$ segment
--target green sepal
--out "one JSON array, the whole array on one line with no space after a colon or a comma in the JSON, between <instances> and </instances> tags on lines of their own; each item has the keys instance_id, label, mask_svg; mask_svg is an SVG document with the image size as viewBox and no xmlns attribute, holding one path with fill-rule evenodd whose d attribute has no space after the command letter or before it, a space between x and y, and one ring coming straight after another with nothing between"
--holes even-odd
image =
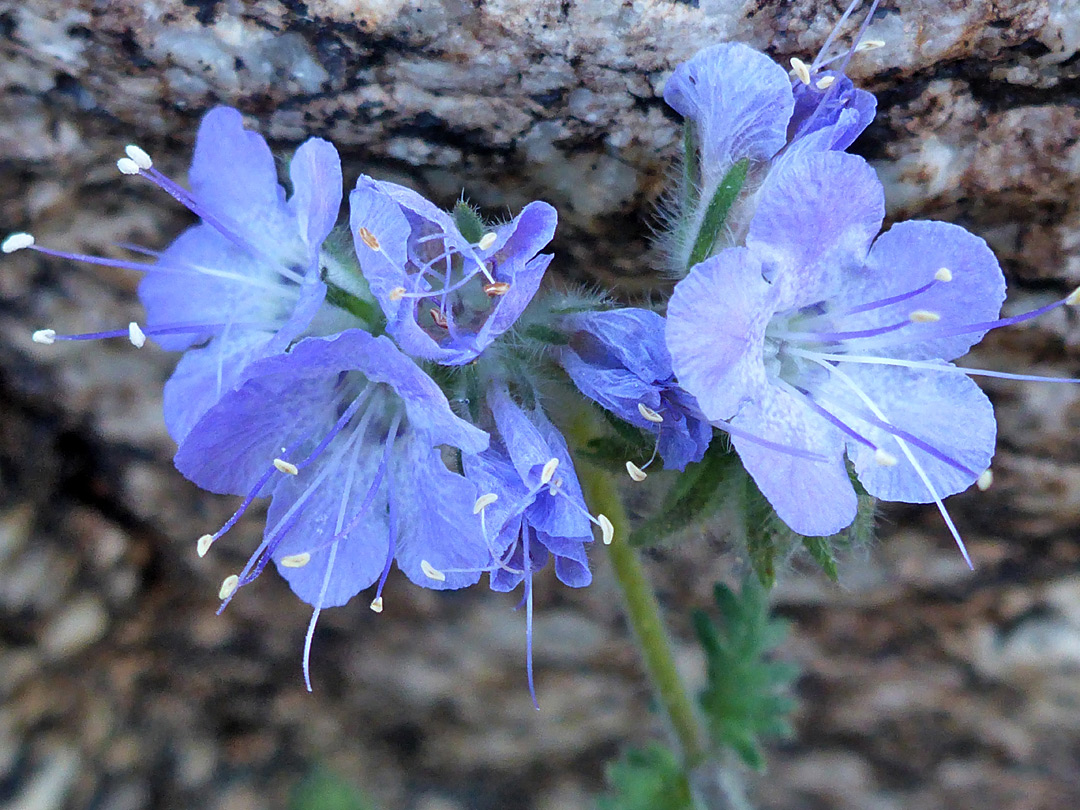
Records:
<instances>
[{"instance_id":1,"label":"green sepal","mask_svg":"<svg viewBox=\"0 0 1080 810\"><path fill-rule=\"evenodd\" d=\"M744 158L733 165L722 180L709 203L697 234L689 259L687 270L708 257L719 236L733 205L745 183L750 160Z\"/></svg>"},{"instance_id":2,"label":"green sepal","mask_svg":"<svg viewBox=\"0 0 1080 810\"><path fill-rule=\"evenodd\" d=\"M700 164L697 137L694 122L686 120L683 126L683 147L682 210L687 213L697 204L700 184Z\"/></svg>"},{"instance_id":3,"label":"green sepal","mask_svg":"<svg viewBox=\"0 0 1080 810\"><path fill-rule=\"evenodd\" d=\"M471 244L475 244L479 242L486 232L487 228L477 209L463 199L456 201L452 214L456 226L463 237Z\"/></svg>"},{"instance_id":4,"label":"green sepal","mask_svg":"<svg viewBox=\"0 0 1080 810\"><path fill-rule=\"evenodd\" d=\"M597 810L692 810L693 803L687 778L675 754L663 746L654 744L644 749L629 749L623 756L607 765L606 775L610 788L608 794L598 799L596 806Z\"/></svg>"},{"instance_id":5,"label":"green sepal","mask_svg":"<svg viewBox=\"0 0 1080 810\"><path fill-rule=\"evenodd\" d=\"M836 556L828 538L822 537L802 537L802 543L803 547L833 583L838 580L838 572Z\"/></svg>"},{"instance_id":6,"label":"green sepal","mask_svg":"<svg viewBox=\"0 0 1080 810\"><path fill-rule=\"evenodd\" d=\"M706 657L706 686L699 697L711 738L717 745L730 748L749 766L759 770L764 768L761 738L789 736L791 732L789 716L795 704L788 691L799 670L789 663L772 661L769 656L786 638L789 623L770 617L767 592L753 575L744 579L739 594L719 583L714 589L714 599L724 621L718 626L701 610L693 615L694 628Z\"/></svg>"},{"instance_id":7,"label":"green sepal","mask_svg":"<svg viewBox=\"0 0 1080 810\"><path fill-rule=\"evenodd\" d=\"M346 311L363 322L373 334L377 334L385 328L385 318L379 306L374 302L358 297L329 281L325 281L327 289L326 298L327 303Z\"/></svg>"}]
</instances>

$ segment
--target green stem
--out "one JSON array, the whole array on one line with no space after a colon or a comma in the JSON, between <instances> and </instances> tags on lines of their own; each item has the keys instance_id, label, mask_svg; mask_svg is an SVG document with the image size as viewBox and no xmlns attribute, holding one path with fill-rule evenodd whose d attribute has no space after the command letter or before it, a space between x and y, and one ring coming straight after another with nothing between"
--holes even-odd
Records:
<instances>
[{"instance_id":1,"label":"green stem","mask_svg":"<svg viewBox=\"0 0 1080 810\"><path fill-rule=\"evenodd\" d=\"M578 472L591 508L607 516L614 528L614 541L608 547L613 570L623 596L626 611L658 700L669 721L688 774L705 760L704 734L696 709L677 670L671 645L660 615L660 607L644 571L638 552L629 543L629 521L616 485L610 475L581 460L578 464Z\"/></svg>"}]
</instances>

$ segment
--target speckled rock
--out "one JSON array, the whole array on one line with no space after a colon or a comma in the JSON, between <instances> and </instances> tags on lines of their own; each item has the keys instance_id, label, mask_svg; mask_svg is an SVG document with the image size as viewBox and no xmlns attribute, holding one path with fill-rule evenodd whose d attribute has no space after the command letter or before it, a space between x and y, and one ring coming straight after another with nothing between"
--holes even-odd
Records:
<instances>
[{"instance_id":1,"label":"speckled rock","mask_svg":"<svg viewBox=\"0 0 1080 810\"><path fill-rule=\"evenodd\" d=\"M314 648L315 694L302 691L298 656L309 612L270 576L216 617L216 585L244 559L260 533L256 517L204 561L194 555L194 538L226 517L235 503L199 493L170 468L171 443L160 421L160 387L176 358L119 344L40 347L25 338L36 327L94 330L138 317L132 276L20 255L5 257L0 278L0 800L14 807L280 807L298 778L317 762L366 787L386 808L584 808L602 782L602 764L624 744L659 734L601 555L596 584L582 592L538 584L537 655L540 714L533 711L524 686L524 630L513 598L482 592L436 595L392 579L381 617L359 604L326 612ZM561 210L555 273L565 279L600 282L632 300L657 288L647 235L680 125L659 96L671 68L705 44L737 38L783 59L814 54L840 13L842 2L733 0L423 1L74 0L25 3L0 0L0 230L32 229L43 244L108 253L117 242L164 246L190 219L153 187L117 177L113 163L125 143L137 141L169 172L182 177L199 116L216 103L236 105L284 152L310 133L332 138L343 151L348 179L363 170L412 184L445 204L467 192L494 216L541 197ZM785 573L776 600L797 627L787 655L803 665L796 738L774 749L768 779L754 784L760 806L775 808L1057 808L1080 805L1076 673L1079 660L1080 388L987 381L1001 423L995 486L950 501L978 567L967 573L933 510L906 506L885 513L881 543L846 560L839 588L798 567ZM1080 5L1070 0L884 2L869 32L887 46L857 56L850 72L880 98L879 118L855 146L883 175L891 217L946 218L985 236L1002 258L1010 283L1012 313L1043 304L1080 282ZM650 555L688 677L701 677L685 618L732 569L720 542L703 540ZM971 360L996 369L1080 377L1080 333L1073 313L1062 312L988 339Z\"/></svg>"}]
</instances>

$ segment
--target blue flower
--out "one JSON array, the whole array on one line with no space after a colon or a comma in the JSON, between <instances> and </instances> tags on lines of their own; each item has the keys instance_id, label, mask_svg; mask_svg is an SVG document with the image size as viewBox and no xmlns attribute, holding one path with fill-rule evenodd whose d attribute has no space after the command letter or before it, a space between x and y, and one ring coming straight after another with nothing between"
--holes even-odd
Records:
<instances>
[{"instance_id":1,"label":"blue flower","mask_svg":"<svg viewBox=\"0 0 1080 810\"><path fill-rule=\"evenodd\" d=\"M138 290L147 311L146 326L84 335L57 335L54 330L39 330L33 338L40 343L125 336L140 347L148 335L167 350L186 351L164 390L165 421L173 438L180 443L205 411L239 380L247 363L282 351L309 328L323 304L327 289L320 277L320 251L339 214L342 195L342 176L337 152L329 142L313 137L299 147L288 166L293 195L288 198L279 181L274 157L261 135L244 129L240 112L221 106L207 113L200 124L189 178L191 189L185 189L157 170L144 150L131 145L117 164L122 173L141 176L153 182L202 219L161 252L136 249L157 259L151 264L74 254L37 247L28 234L16 234L4 241L5 252L27 247L58 257L147 272Z\"/></svg>"},{"instance_id":2,"label":"blue flower","mask_svg":"<svg viewBox=\"0 0 1080 810\"><path fill-rule=\"evenodd\" d=\"M569 344L557 352L558 361L581 392L623 420L657 436L656 450L664 460L666 468L681 470L689 463L701 461L714 433L692 398L675 382L670 356L664 341L664 318L656 313L645 309L626 308L613 310L575 313L563 317L561 327L569 336Z\"/></svg>"},{"instance_id":3,"label":"blue flower","mask_svg":"<svg viewBox=\"0 0 1080 810\"><path fill-rule=\"evenodd\" d=\"M764 54L740 43L723 43L708 47L677 67L663 89L665 102L686 119L693 135L688 145L697 150L690 156L681 196L688 205L675 215L678 223L669 251L677 274L684 274L718 188L739 161L748 161L747 189L756 188L773 164L803 152L845 150L874 118L877 103L872 94L855 88L842 71L823 69L837 58L824 57L836 34L835 30L811 66L793 59L794 77ZM745 196L741 207L728 215L726 232L736 238L752 214L753 195ZM857 2L848 7L837 28L848 18ZM856 47L852 47L844 59L844 67Z\"/></svg>"},{"instance_id":4,"label":"blue flower","mask_svg":"<svg viewBox=\"0 0 1080 810\"><path fill-rule=\"evenodd\" d=\"M482 453L462 455L465 474L481 494L476 505L483 521L483 532L493 555L489 569L492 590L511 591L524 581L527 632L527 669L529 685L535 703L532 662L532 578L553 556L556 576L569 587L585 587L592 582L586 548L593 539L592 524L600 528L605 542L612 542L613 526L604 515L590 515L565 440L538 404L526 409L516 402L504 384L496 382L488 386L485 400L495 424L491 446Z\"/></svg>"},{"instance_id":5,"label":"blue flower","mask_svg":"<svg viewBox=\"0 0 1080 810\"><path fill-rule=\"evenodd\" d=\"M361 269L388 320L387 330L408 355L448 365L462 365L471 361L514 323L535 295L552 255L537 254L552 238L558 218L554 208L543 202L531 202L515 219L482 235L474 245L462 235L452 217L410 189L362 176L350 196L350 220Z\"/></svg>"},{"instance_id":6,"label":"blue flower","mask_svg":"<svg viewBox=\"0 0 1080 810\"><path fill-rule=\"evenodd\" d=\"M959 368L948 362L965 354L988 330L1034 317L1053 307L1075 302L1076 295L1016 318L996 320L1005 292L1004 278L992 252L981 239L954 225L940 222L901 222L878 237L884 213L883 190L872 168L860 158L835 152L802 155L768 177L743 247L728 248L696 266L676 288L668 308L667 342L678 379L710 419L725 418L738 428L820 454L820 460L772 450L734 433L733 441L743 463L778 514L796 533L825 536L846 527L855 516L857 502L844 454L868 493L884 500L937 503L959 545L964 549L940 499L967 488L987 470L994 450L996 428L991 404L966 374L987 372Z\"/></svg>"},{"instance_id":7,"label":"blue flower","mask_svg":"<svg viewBox=\"0 0 1080 810\"><path fill-rule=\"evenodd\" d=\"M232 526L257 496L272 496L263 542L240 574L227 579L221 594L226 603L239 586L252 582L271 559L299 597L315 607L308 642L321 609L342 604L377 581L378 589L371 608L381 612L383 587L392 561L415 583L432 589L459 588L475 583L492 558L473 507L477 498L476 484L446 467L441 448L448 447L466 453L481 453L488 445L488 435L454 415L439 387L386 337L374 337L360 330L347 330L333 337L303 339L287 352L253 362L245 369L243 379L200 419L176 452L176 467L193 482L213 492L248 495L240 509L217 533L200 538L200 555Z\"/></svg>"}]
</instances>

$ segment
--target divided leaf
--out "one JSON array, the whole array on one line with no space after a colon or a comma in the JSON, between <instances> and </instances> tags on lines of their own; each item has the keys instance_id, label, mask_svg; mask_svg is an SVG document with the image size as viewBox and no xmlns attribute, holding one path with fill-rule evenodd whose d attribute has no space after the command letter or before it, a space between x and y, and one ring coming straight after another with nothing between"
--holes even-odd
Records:
<instances>
[{"instance_id":1,"label":"divided leaf","mask_svg":"<svg viewBox=\"0 0 1080 810\"><path fill-rule=\"evenodd\" d=\"M687 781L677 757L668 749L655 744L643 749L630 749L619 759L608 764L606 774L610 787L608 794L597 801L597 810L692 810L693 804Z\"/></svg>"},{"instance_id":2,"label":"divided leaf","mask_svg":"<svg viewBox=\"0 0 1080 810\"><path fill-rule=\"evenodd\" d=\"M755 577L747 576L739 594L720 584L715 587L715 600L724 621L718 626L702 611L693 616L695 630L706 655L707 684L700 697L710 735L716 744L733 749L746 764L760 770L765 764L759 741L764 737L788 736L791 731L788 718L795 704L788 691L799 670L791 664L770 660L770 654L787 636L788 622L771 618L766 590Z\"/></svg>"}]
</instances>

